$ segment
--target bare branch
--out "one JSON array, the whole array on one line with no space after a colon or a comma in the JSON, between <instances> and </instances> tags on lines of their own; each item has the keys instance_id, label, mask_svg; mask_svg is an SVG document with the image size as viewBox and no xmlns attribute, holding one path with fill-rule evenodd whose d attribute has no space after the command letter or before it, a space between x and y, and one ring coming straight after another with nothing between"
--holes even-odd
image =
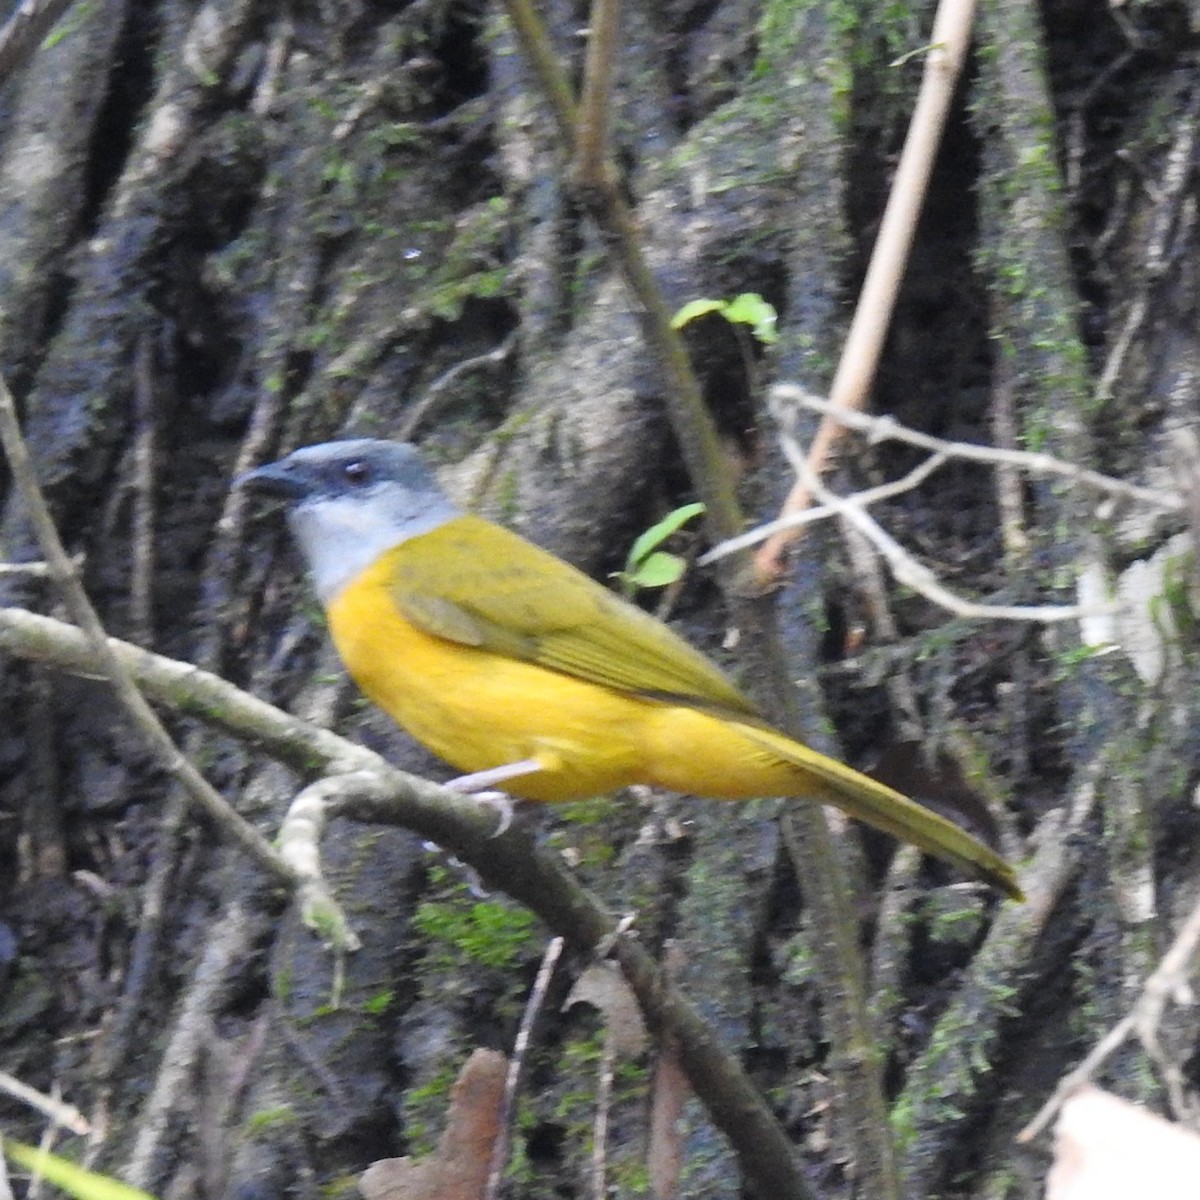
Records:
<instances>
[{"instance_id":1,"label":"bare branch","mask_svg":"<svg viewBox=\"0 0 1200 1200\"><path fill-rule=\"evenodd\" d=\"M66 553L37 480L33 464L18 423L15 404L5 381L0 377L0 441L47 562L71 614L89 642L100 670L112 685L118 697L165 771L181 783L193 802L270 873L292 882L293 874L263 836L237 813L184 757L146 701L109 642L102 625L83 588L73 561Z\"/></svg>"},{"instance_id":2,"label":"bare branch","mask_svg":"<svg viewBox=\"0 0 1200 1200\"><path fill-rule=\"evenodd\" d=\"M61 1126L80 1136L86 1136L92 1131L89 1123L79 1110L55 1097L37 1091L6 1072L0 1071L0 1091L9 1096L39 1111L57 1125Z\"/></svg>"},{"instance_id":3,"label":"bare branch","mask_svg":"<svg viewBox=\"0 0 1200 1200\"><path fill-rule=\"evenodd\" d=\"M1108 495L1164 511L1184 511L1184 496L1125 482L1042 453L1020 451L946 440L911 430L889 417L876 417L846 409L792 384L777 384L772 390L772 409L785 425L792 413L784 405L802 406L868 435L873 441L897 440L931 452L931 457L898 480L843 499L825 487L811 467L811 452L806 457L790 433L782 433L784 449L811 496L821 505L777 519L718 544L698 560L701 566L767 539L780 531L841 515L873 543L888 563L895 578L954 614L972 619L996 619L1046 622L1095 617L1111 610L1108 605L1044 606L1004 606L975 603L944 588L929 569L918 562L864 511L868 505L915 488L948 461L963 460L1016 468L1034 475L1061 477Z\"/></svg>"},{"instance_id":4,"label":"bare branch","mask_svg":"<svg viewBox=\"0 0 1200 1200\"><path fill-rule=\"evenodd\" d=\"M878 417L846 409L793 384L780 384L772 388L771 402L777 416L782 416L781 405L790 403L827 415L838 422L866 434L872 442L895 440L954 459L1015 467L1035 476L1058 476L1112 496L1166 511L1182 511L1183 501L1178 494L1140 486L1093 471L1044 453L1015 450L942 439L910 429L889 416Z\"/></svg>"},{"instance_id":5,"label":"bare branch","mask_svg":"<svg viewBox=\"0 0 1200 1200\"><path fill-rule=\"evenodd\" d=\"M1095 606L1013 606L982 604L971 601L952 592L940 583L932 571L914 558L855 501L838 497L825 486L811 466L801 447L790 434L780 433L784 450L810 495L837 512L867 538L884 558L897 581L913 589L934 603L960 617L975 619L1050 622L1079 619L1096 613Z\"/></svg>"},{"instance_id":6,"label":"bare branch","mask_svg":"<svg viewBox=\"0 0 1200 1200\"><path fill-rule=\"evenodd\" d=\"M975 7L974 0L941 0L936 14L925 69L910 125L862 288L830 391L833 401L846 409L862 409L872 386L924 199L949 107L969 47ZM775 533L756 555L756 571L764 581L776 580L782 572L782 553L796 535L791 529ZM809 452L811 475L821 474L842 431L841 424L826 418L818 429ZM802 475L785 501L782 516L806 509L813 498Z\"/></svg>"}]
</instances>

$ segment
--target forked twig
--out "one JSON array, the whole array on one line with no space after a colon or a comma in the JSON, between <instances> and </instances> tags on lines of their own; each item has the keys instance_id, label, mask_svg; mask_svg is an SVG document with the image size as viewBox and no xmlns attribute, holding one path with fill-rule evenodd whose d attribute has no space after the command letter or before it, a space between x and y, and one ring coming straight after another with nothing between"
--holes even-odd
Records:
<instances>
[{"instance_id":1,"label":"forked twig","mask_svg":"<svg viewBox=\"0 0 1200 1200\"><path fill-rule=\"evenodd\" d=\"M845 409L863 409L869 394L902 280L949 108L969 48L976 0L941 0L935 18L925 68L907 135L858 301L831 388L831 401ZM818 428L809 451L810 475L800 477L785 501L781 515L786 517L809 506L813 496L806 480L822 474L843 431L841 423L826 418ZM796 528L783 528L771 536L754 556L758 576L767 584L778 580L784 569L784 550L798 535Z\"/></svg>"},{"instance_id":2,"label":"forked twig","mask_svg":"<svg viewBox=\"0 0 1200 1200\"><path fill-rule=\"evenodd\" d=\"M911 588L934 603L960 617L975 619L1050 622L1079 619L1096 614L1096 605L1058 606L1054 605L1028 606L981 604L962 597L942 585L931 570L912 556L854 500L840 497L825 487L800 446L790 434L781 432L781 440L786 454L809 493L827 507L834 510L865 536L884 558L897 581Z\"/></svg>"},{"instance_id":3,"label":"forked twig","mask_svg":"<svg viewBox=\"0 0 1200 1200\"><path fill-rule=\"evenodd\" d=\"M182 784L191 798L222 829L271 874L292 883L294 875L259 832L241 817L182 755L111 646L102 625L83 588L72 558L66 553L37 480L33 464L18 423L15 404L5 381L0 377L0 443L25 504L43 554L75 622L87 637L96 659L134 723L149 744L163 769Z\"/></svg>"},{"instance_id":4,"label":"forked twig","mask_svg":"<svg viewBox=\"0 0 1200 1200\"><path fill-rule=\"evenodd\" d=\"M1190 913L1154 972L1147 978L1140 994L1127 1014L1101 1039L1080 1064L1062 1078L1049 1099L1016 1137L1019 1142L1029 1142L1043 1130L1067 1098L1082 1084L1090 1080L1095 1073L1132 1035L1136 1036L1150 1057L1164 1067L1165 1061L1157 1042L1157 1033L1168 1000L1183 1004L1194 1002L1190 980L1200 948L1200 903Z\"/></svg>"}]
</instances>

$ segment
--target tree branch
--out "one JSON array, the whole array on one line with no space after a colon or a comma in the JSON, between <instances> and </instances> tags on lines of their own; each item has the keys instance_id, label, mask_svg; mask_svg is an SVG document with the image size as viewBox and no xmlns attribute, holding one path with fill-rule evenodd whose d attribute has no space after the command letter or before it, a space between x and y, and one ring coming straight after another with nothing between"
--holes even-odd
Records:
<instances>
[{"instance_id":1,"label":"tree branch","mask_svg":"<svg viewBox=\"0 0 1200 1200\"><path fill-rule=\"evenodd\" d=\"M608 159L597 177L589 178L577 189L589 213L607 239L608 248L641 310L644 334L665 374L667 407L691 480L706 505L705 521L714 541L734 535L743 525L731 471L680 334L671 325L671 313L644 254L635 218L617 187L615 170ZM579 153L579 117L572 91L543 26L529 0L506 0L506 8L527 59L552 107L564 150L574 159Z\"/></svg>"},{"instance_id":2,"label":"tree branch","mask_svg":"<svg viewBox=\"0 0 1200 1200\"><path fill-rule=\"evenodd\" d=\"M949 107L970 43L976 0L941 0L936 14L923 76L910 125L859 298L831 389L831 402L850 411L864 408L873 382L924 200ZM771 583L782 575L784 550L799 534L787 526L771 536L754 557L759 578ZM844 427L827 416L818 429L809 452L810 478L822 474ZM806 478L800 478L785 501L781 515L786 517L807 507L813 498Z\"/></svg>"},{"instance_id":3,"label":"tree branch","mask_svg":"<svg viewBox=\"0 0 1200 1200\"><path fill-rule=\"evenodd\" d=\"M89 642L100 674L107 679L162 768L183 786L191 800L271 874L293 883L292 873L262 835L236 812L185 758L140 692L119 657L112 650L102 625L83 588L74 562L66 553L37 480L35 470L19 426L14 400L5 381L0 377L0 441L42 550L70 613Z\"/></svg>"},{"instance_id":4,"label":"tree branch","mask_svg":"<svg viewBox=\"0 0 1200 1200\"><path fill-rule=\"evenodd\" d=\"M571 875L558 856L537 846L529 835L514 828L494 837L495 816L471 799L396 769L375 753L287 714L204 671L109 638L105 650L150 697L214 724L301 770L345 775L350 785L307 797L322 800L322 812L307 814L314 831L332 814L403 826L435 842L475 869L487 886L506 892L529 908L575 949L587 954L607 939L614 939L614 952L651 1026L670 1029L679 1039L681 1061L694 1091L734 1147L746 1177L765 1195L810 1200L813 1195L795 1160L793 1148L748 1077L693 1007L669 986L653 959ZM70 625L18 609L0 608L0 650L83 674L96 674L102 658L88 638ZM295 866L287 866L288 879L298 876ZM316 844L303 852L316 855ZM295 842L288 855L295 862Z\"/></svg>"}]
</instances>

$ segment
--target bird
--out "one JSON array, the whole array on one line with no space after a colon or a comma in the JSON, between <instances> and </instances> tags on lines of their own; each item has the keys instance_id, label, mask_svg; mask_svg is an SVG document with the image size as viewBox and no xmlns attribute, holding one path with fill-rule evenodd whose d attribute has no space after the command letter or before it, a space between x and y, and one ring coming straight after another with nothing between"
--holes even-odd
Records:
<instances>
[{"instance_id":1,"label":"bird","mask_svg":"<svg viewBox=\"0 0 1200 1200\"><path fill-rule=\"evenodd\" d=\"M1023 898L1014 870L999 854L948 820L868 776L824 755L774 727L725 672L660 621L557 557L497 523L459 509L413 444L366 437L309 445L240 476L239 484L281 499L340 658L361 691L419 742L460 772L465 790L503 784L506 795L547 804L596 797L636 783L714 799L801 797L827 803L952 865L1015 899Z\"/></svg>"}]
</instances>

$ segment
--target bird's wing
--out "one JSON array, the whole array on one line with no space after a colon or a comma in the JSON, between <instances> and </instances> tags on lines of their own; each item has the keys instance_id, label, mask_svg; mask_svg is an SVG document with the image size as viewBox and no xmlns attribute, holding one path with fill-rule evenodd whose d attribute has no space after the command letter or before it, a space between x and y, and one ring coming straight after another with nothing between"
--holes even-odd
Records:
<instances>
[{"instance_id":1,"label":"bird's wing","mask_svg":"<svg viewBox=\"0 0 1200 1200\"><path fill-rule=\"evenodd\" d=\"M393 553L392 597L407 619L429 634L543 666L593 683L651 698L703 706L755 718L758 710L720 670L659 621L611 593L579 571L508 530L477 517L465 515L404 543Z\"/></svg>"},{"instance_id":2,"label":"bird's wing","mask_svg":"<svg viewBox=\"0 0 1200 1200\"><path fill-rule=\"evenodd\" d=\"M816 790L817 798L835 805L848 814L955 865L973 877L983 879L1017 901L1025 898L1012 867L997 853L952 822L889 787L774 730L743 725L743 734L773 758L793 764L822 786Z\"/></svg>"}]
</instances>

